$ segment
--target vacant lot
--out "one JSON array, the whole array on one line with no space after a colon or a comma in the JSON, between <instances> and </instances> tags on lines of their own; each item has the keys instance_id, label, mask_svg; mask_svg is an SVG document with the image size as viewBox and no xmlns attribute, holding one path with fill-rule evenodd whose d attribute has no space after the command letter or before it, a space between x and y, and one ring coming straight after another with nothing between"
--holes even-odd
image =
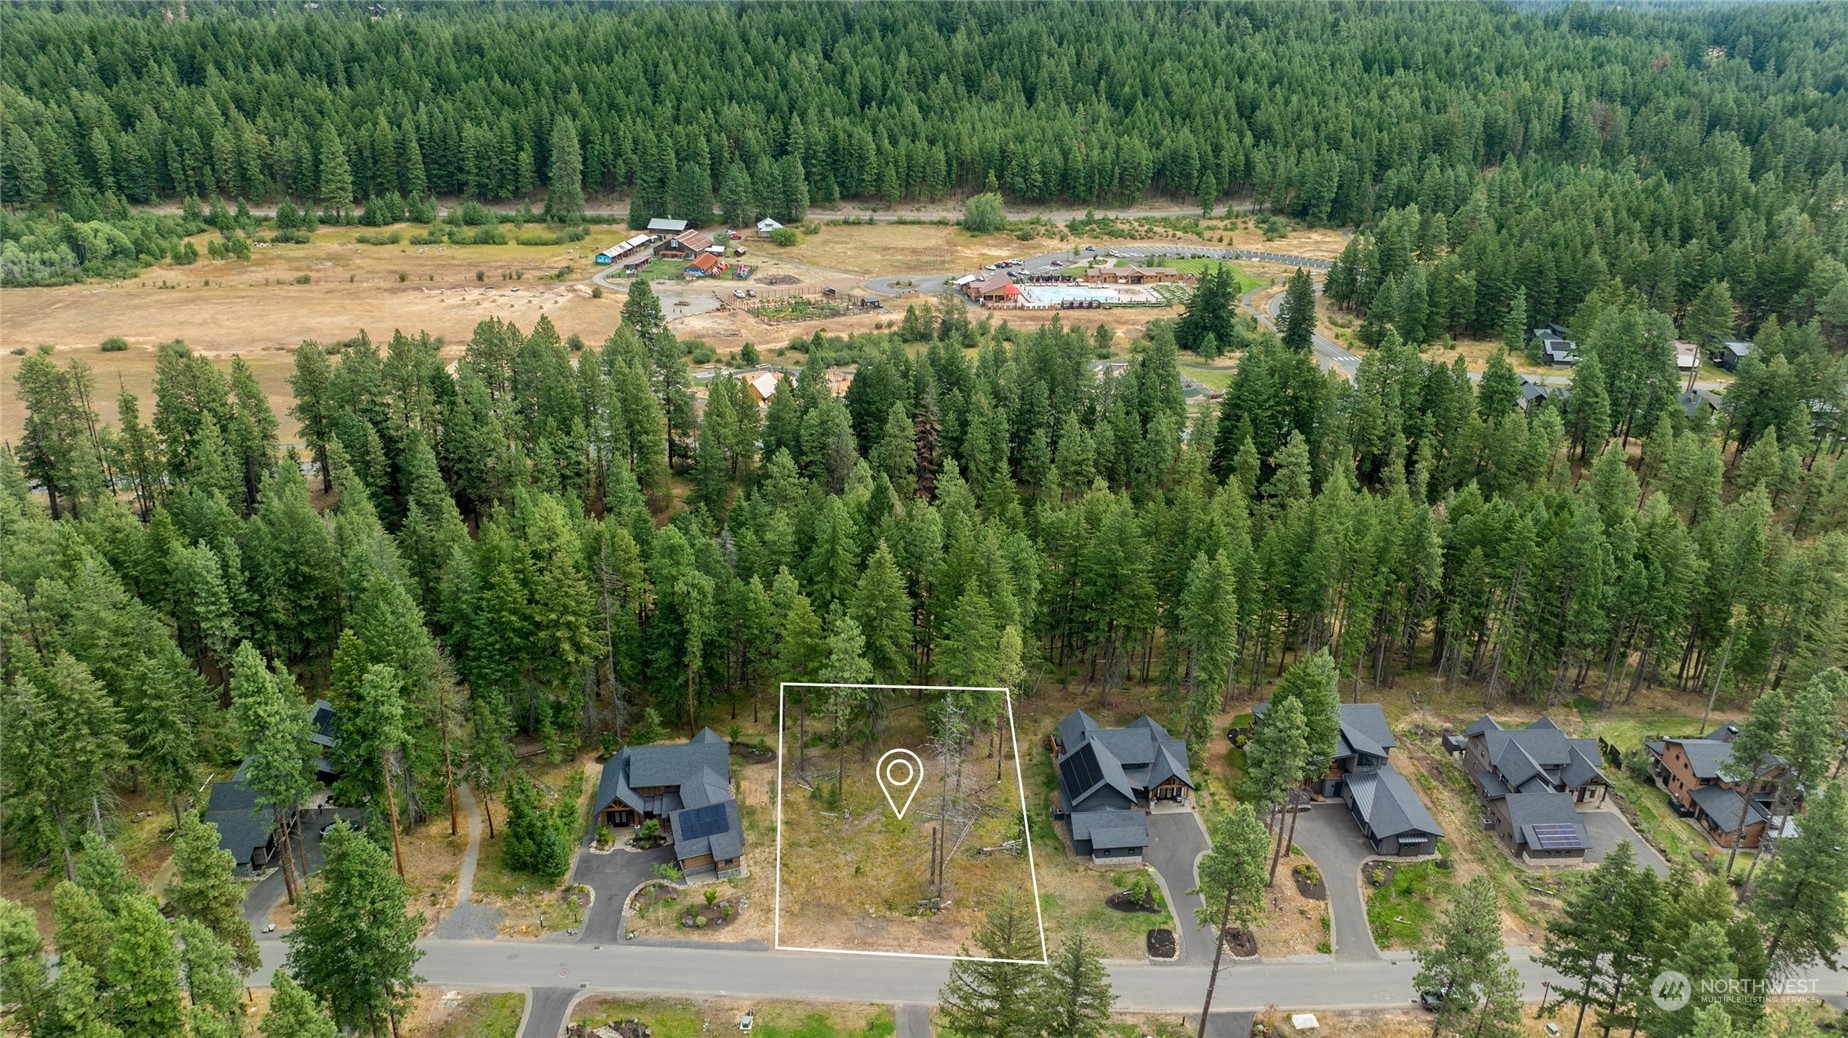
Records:
<instances>
[{"instance_id":1,"label":"vacant lot","mask_svg":"<svg viewBox=\"0 0 1848 1038\"><path fill-rule=\"evenodd\" d=\"M840 1003L756 1002L726 998L696 1001L592 997L578 1004L572 1012L572 1021L592 1027L634 1019L648 1026L655 1038L697 1038L701 1035L736 1031L744 1013L754 1012L753 1034L769 1038L891 1038L896 1028L889 1008L884 1006Z\"/></svg>"},{"instance_id":2,"label":"vacant lot","mask_svg":"<svg viewBox=\"0 0 1848 1038\"><path fill-rule=\"evenodd\" d=\"M522 993L467 993L422 987L402 1031L406 1038L514 1038L524 1011L526 996Z\"/></svg>"}]
</instances>

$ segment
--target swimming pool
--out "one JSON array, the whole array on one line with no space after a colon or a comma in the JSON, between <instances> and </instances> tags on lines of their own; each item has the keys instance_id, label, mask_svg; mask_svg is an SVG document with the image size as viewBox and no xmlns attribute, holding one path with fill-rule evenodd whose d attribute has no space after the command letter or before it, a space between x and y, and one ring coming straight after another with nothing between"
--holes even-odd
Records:
<instances>
[{"instance_id":1,"label":"swimming pool","mask_svg":"<svg viewBox=\"0 0 1848 1038\"><path fill-rule=\"evenodd\" d=\"M1052 283L1023 285L1019 286L1023 300L1030 304L1057 305L1072 301L1094 301L1104 304L1113 304L1123 300L1115 287Z\"/></svg>"}]
</instances>

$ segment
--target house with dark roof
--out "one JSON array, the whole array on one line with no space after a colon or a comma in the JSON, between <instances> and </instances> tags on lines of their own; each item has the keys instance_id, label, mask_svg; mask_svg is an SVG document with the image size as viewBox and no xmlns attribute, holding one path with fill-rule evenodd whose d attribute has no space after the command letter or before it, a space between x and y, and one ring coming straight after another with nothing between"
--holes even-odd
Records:
<instances>
[{"instance_id":1,"label":"house with dark roof","mask_svg":"<svg viewBox=\"0 0 1848 1038\"><path fill-rule=\"evenodd\" d=\"M1105 729L1083 711L1075 711L1062 720L1051 740L1063 814L1070 821L1075 851L1099 861L1123 862L1141 857L1149 841L1145 809L1154 802L1183 802L1194 787L1190 775L1187 748L1146 714L1122 729Z\"/></svg>"},{"instance_id":2,"label":"house with dark roof","mask_svg":"<svg viewBox=\"0 0 1848 1038\"><path fill-rule=\"evenodd\" d=\"M636 826L649 819L659 819L672 842L677 866L688 876L712 873L722 876L736 875L742 868L743 830L738 806L730 788L729 745L707 727L685 744L627 746L604 764L599 783L596 812L599 821L614 828Z\"/></svg>"},{"instance_id":3,"label":"house with dark roof","mask_svg":"<svg viewBox=\"0 0 1848 1038\"><path fill-rule=\"evenodd\" d=\"M216 826L219 834L219 848L233 854L236 872L247 873L268 867L277 856L278 836L273 811L259 808L256 791L248 785L241 767L231 780L212 783L203 820Z\"/></svg>"},{"instance_id":4,"label":"house with dark roof","mask_svg":"<svg viewBox=\"0 0 1848 1038\"><path fill-rule=\"evenodd\" d=\"M1563 404L1570 396L1568 387L1548 384L1523 376L1518 377L1521 394L1518 404L1524 410L1530 409L1536 402L1557 406Z\"/></svg>"},{"instance_id":5,"label":"house with dark roof","mask_svg":"<svg viewBox=\"0 0 1848 1038\"><path fill-rule=\"evenodd\" d=\"M1758 783L1729 780L1725 775L1731 759L1733 738L1739 733L1736 725L1728 724L1705 736L1644 740L1655 782L1668 793L1671 806L1682 816L1695 821L1719 846L1755 848L1760 844L1770 823L1775 786L1783 774L1782 762L1774 758L1764 762L1765 774Z\"/></svg>"},{"instance_id":6,"label":"house with dark roof","mask_svg":"<svg viewBox=\"0 0 1848 1038\"><path fill-rule=\"evenodd\" d=\"M1610 785L1598 766L1600 755L1596 739L1571 739L1546 716L1521 729L1506 729L1486 714L1464 730L1463 768L1474 780L1487 805L1486 827L1493 829L1518 858L1539 864L1566 864L1582 862L1589 845L1587 829L1577 815L1577 804L1604 799Z\"/></svg>"},{"instance_id":7,"label":"house with dark roof","mask_svg":"<svg viewBox=\"0 0 1848 1038\"><path fill-rule=\"evenodd\" d=\"M1710 344L1709 359L1717 366L1729 372L1735 372L1739 364L1754 349L1753 342L1746 340L1715 338Z\"/></svg>"},{"instance_id":8,"label":"house with dark roof","mask_svg":"<svg viewBox=\"0 0 1848 1038\"><path fill-rule=\"evenodd\" d=\"M1376 853L1390 855L1418 855L1431 853L1444 834L1407 779L1394 768L1388 757L1397 743L1380 704L1341 704L1336 749L1324 774L1308 783L1320 796L1341 797L1361 831ZM1269 706L1267 702L1253 707L1260 724Z\"/></svg>"},{"instance_id":9,"label":"house with dark roof","mask_svg":"<svg viewBox=\"0 0 1848 1038\"><path fill-rule=\"evenodd\" d=\"M1547 366L1572 366L1578 360L1577 343L1571 340L1548 337L1539 340L1540 361Z\"/></svg>"},{"instance_id":10,"label":"house with dark roof","mask_svg":"<svg viewBox=\"0 0 1848 1038\"><path fill-rule=\"evenodd\" d=\"M317 699L310 708L310 740L315 746L314 766L317 778L323 785L330 785L338 778L339 770L332 760L333 752L338 740L337 733L338 715L331 703L324 699Z\"/></svg>"}]
</instances>

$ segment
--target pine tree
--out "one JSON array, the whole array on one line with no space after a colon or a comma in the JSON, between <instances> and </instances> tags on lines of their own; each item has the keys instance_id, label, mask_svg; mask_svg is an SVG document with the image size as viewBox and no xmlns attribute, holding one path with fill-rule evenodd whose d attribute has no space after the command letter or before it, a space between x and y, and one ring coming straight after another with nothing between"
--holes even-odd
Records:
<instances>
[{"instance_id":1,"label":"pine tree","mask_svg":"<svg viewBox=\"0 0 1848 1038\"><path fill-rule=\"evenodd\" d=\"M1657 877L1651 870L1635 866L1631 844L1624 840L1600 862L1571 896L1559 917L1549 922L1538 961L1580 985L1562 984L1556 988L1563 1001L1578 1005L1576 1030L1582 1026L1586 1010L1596 1008L1600 1026L1621 1027L1630 1022L1653 974L1651 958L1663 907Z\"/></svg>"},{"instance_id":2,"label":"pine tree","mask_svg":"<svg viewBox=\"0 0 1848 1038\"><path fill-rule=\"evenodd\" d=\"M1794 970L1819 963L1835 970L1844 937L1848 937L1848 813L1848 788L1835 782L1813 797L1803 814L1799 834L1782 841L1778 853L1771 859L1750 909L1766 939L1765 950L1772 976L1788 976Z\"/></svg>"},{"instance_id":3,"label":"pine tree","mask_svg":"<svg viewBox=\"0 0 1848 1038\"><path fill-rule=\"evenodd\" d=\"M1500 902L1492 881L1483 875L1453 889L1447 907L1428 946L1414 953L1420 968L1412 981L1418 992L1434 992L1439 996L1437 1016L1432 1032L1434 1037L1448 1030L1464 1030L1486 1007L1495 976L1509 968L1508 955L1502 946Z\"/></svg>"},{"instance_id":4,"label":"pine tree","mask_svg":"<svg viewBox=\"0 0 1848 1038\"><path fill-rule=\"evenodd\" d=\"M1187 654L1185 677L1187 712L1184 738L1197 751L1210 736L1211 715L1222 706L1222 697L1228 694L1237 654L1237 603L1235 574L1223 550L1210 559L1203 553L1197 554L1189 570L1177 612L1183 646Z\"/></svg>"},{"instance_id":5,"label":"pine tree","mask_svg":"<svg viewBox=\"0 0 1848 1038\"><path fill-rule=\"evenodd\" d=\"M296 885L291 853L289 828L283 824L284 818L306 799L313 780L310 770L310 729L307 715L300 702L284 691L285 684L292 690L293 680L272 672L248 641L239 648L232 661L230 686L233 719L245 757L246 782L256 792L258 811L268 811L281 832L282 868L291 903L295 901Z\"/></svg>"},{"instance_id":6,"label":"pine tree","mask_svg":"<svg viewBox=\"0 0 1848 1038\"><path fill-rule=\"evenodd\" d=\"M851 600L850 611L865 639L866 655L878 680L890 684L902 683L912 671L912 604L905 588L904 579L891 550L883 540L866 561Z\"/></svg>"},{"instance_id":7,"label":"pine tree","mask_svg":"<svg viewBox=\"0 0 1848 1038\"><path fill-rule=\"evenodd\" d=\"M174 843L174 873L164 893L177 918L196 920L233 951L240 971L248 975L261 965L261 957L254 940L250 924L242 917L245 890L233 875L235 856L218 848L219 828L189 812L183 819Z\"/></svg>"},{"instance_id":8,"label":"pine tree","mask_svg":"<svg viewBox=\"0 0 1848 1038\"><path fill-rule=\"evenodd\" d=\"M1048 1038L1101 1038L1110 1020L1110 1011L1116 1000L1096 945L1081 927L1067 938L1049 964L1031 1000L1040 1010L1035 1032Z\"/></svg>"},{"instance_id":9,"label":"pine tree","mask_svg":"<svg viewBox=\"0 0 1848 1038\"><path fill-rule=\"evenodd\" d=\"M554 123L549 146L550 164L547 181L548 189L544 210L547 218L564 223L573 223L583 219L585 208L582 172L582 158L576 126L570 118L561 114Z\"/></svg>"},{"instance_id":10,"label":"pine tree","mask_svg":"<svg viewBox=\"0 0 1848 1038\"><path fill-rule=\"evenodd\" d=\"M190 1004L187 1011L192 1038L242 1038L244 986L240 970L234 967L235 953L197 920L183 918L175 922L173 929L179 940L182 975Z\"/></svg>"},{"instance_id":11,"label":"pine tree","mask_svg":"<svg viewBox=\"0 0 1848 1038\"><path fill-rule=\"evenodd\" d=\"M1521 391L1519 378L1508 361L1506 348L1499 348L1490 355L1486 370L1477 388L1478 412L1486 422L1504 416L1513 414L1519 405Z\"/></svg>"},{"instance_id":12,"label":"pine tree","mask_svg":"<svg viewBox=\"0 0 1848 1038\"><path fill-rule=\"evenodd\" d=\"M108 958L105 989L101 996L110 1020L130 1036L150 1038L181 1038L187 1033L181 1001L181 971L172 931L153 898L139 894L125 898L116 913L115 931Z\"/></svg>"},{"instance_id":13,"label":"pine tree","mask_svg":"<svg viewBox=\"0 0 1848 1038\"><path fill-rule=\"evenodd\" d=\"M305 990L329 1003L335 1021L345 1028L368 1028L374 1036L396 1025L410 1005L415 985L421 981L413 969L424 953L415 945L422 917L408 911L408 893L386 852L357 832L340 825L322 841L327 861L297 909L294 929L283 937L288 946L287 968Z\"/></svg>"},{"instance_id":14,"label":"pine tree","mask_svg":"<svg viewBox=\"0 0 1848 1038\"><path fill-rule=\"evenodd\" d=\"M1033 995L1044 968L1030 963L1043 955L1037 939L1038 929L1028 907L1012 894L1004 894L986 910L975 940L986 958L969 957L967 948L951 965L948 979L939 996L939 1018L942 1029L961 1038L1020 1038L1033 1033L1040 1005Z\"/></svg>"},{"instance_id":15,"label":"pine tree","mask_svg":"<svg viewBox=\"0 0 1848 1038\"><path fill-rule=\"evenodd\" d=\"M30 1033L36 1033L41 1019L50 1008L52 984L43 956L41 937L32 910L17 902L0 897L0 994L0 1002L11 1014L11 1019ZM66 964L63 971L68 974L70 965Z\"/></svg>"},{"instance_id":16,"label":"pine tree","mask_svg":"<svg viewBox=\"0 0 1848 1038\"><path fill-rule=\"evenodd\" d=\"M335 126L331 121L322 125L318 153L320 170L318 184L318 194L323 208L334 222L344 222L353 205L354 184L347 156Z\"/></svg>"},{"instance_id":17,"label":"pine tree","mask_svg":"<svg viewBox=\"0 0 1848 1038\"><path fill-rule=\"evenodd\" d=\"M48 849L55 846L64 857L67 879L77 876L68 845L76 834L71 823L89 813L101 817L94 804L107 790L107 779L126 754L119 712L90 670L68 653L60 651L49 666L24 668L3 717L6 740L11 746L34 746L34 753L8 753L0 757L0 768L4 768L8 800L22 809L26 818L35 819Z\"/></svg>"},{"instance_id":18,"label":"pine tree","mask_svg":"<svg viewBox=\"0 0 1848 1038\"><path fill-rule=\"evenodd\" d=\"M756 220L756 205L753 186L749 173L742 161L735 159L727 165L720 183L719 202L722 218L729 227L742 227Z\"/></svg>"},{"instance_id":19,"label":"pine tree","mask_svg":"<svg viewBox=\"0 0 1848 1038\"><path fill-rule=\"evenodd\" d=\"M1311 348L1316 325L1316 302L1314 288L1307 270L1298 267L1288 280L1280 315L1282 323L1281 338L1283 345L1300 353L1307 353Z\"/></svg>"},{"instance_id":20,"label":"pine tree","mask_svg":"<svg viewBox=\"0 0 1848 1038\"><path fill-rule=\"evenodd\" d=\"M1223 969L1224 950L1232 927L1248 928L1255 924L1263 905L1266 881L1265 858L1268 836L1249 804L1240 804L1231 811L1221 813L1212 826L1211 850L1196 864L1199 884L1192 892L1202 897L1203 907L1196 910L1196 924L1218 933L1199 1026L1199 1038L1204 1038L1219 975Z\"/></svg>"},{"instance_id":21,"label":"pine tree","mask_svg":"<svg viewBox=\"0 0 1848 1038\"><path fill-rule=\"evenodd\" d=\"M263 1038L339 1038L339 1029L328 1014L325 1004L296 983L288 973L279 970L275 975L270 1002L260 1027Z\"/></svg>"}]
</instances>

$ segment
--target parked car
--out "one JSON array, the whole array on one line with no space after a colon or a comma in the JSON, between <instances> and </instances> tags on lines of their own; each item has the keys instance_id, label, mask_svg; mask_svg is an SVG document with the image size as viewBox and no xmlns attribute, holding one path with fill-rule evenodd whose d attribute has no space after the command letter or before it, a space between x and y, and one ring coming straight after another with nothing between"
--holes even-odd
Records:
<instances>
[{"instance_id":1,"label":"parked car","mask_svg":"<svg viewBox=\"0 0 1848 1038\"><path fill-rule=\"evenodd\" d=\"M747 298L744 290L740 289L738 290L734 290L734 298L741 299Z\"/></svg>"},{"instance_id":2,"label":"parked car","mask_svg":"<svg viewBox=\"0 0 1848 1038\"><path fill-rule=\"evenodd\" d=\"M1052 260L1049 265L1052 268L1061 268L1065 266L1065 262L1061 260Z\"/></svg>"},{"instance_id":3,"label":"parked car","mask_svg":"<svg viewBox=\"0 0 1848 1038\"><path fill-rule=\"evenodd\" d=\"M983 269L989 271L994 271L1006 265L1003 263L991 263L984 266Z\"/></svg>"},{"instance_id":4,"label":"parked car","mask_svg":"<svg viewBox=\"0 0 1848 1038\"><path fill-rule=\"evenodd\" d=\"M734 230L729 233L729 239L734 241L742 239L742 235L737 231Z\"/></svg>"},{"instance_id":5,"label":"parked car","mask_svg":"<svg viewBox=\"0 0 1848 1038\"><path fill-rule=\"evenodd\" d=\"M1444 994L1439 991L1421 991L1419 995L1419 1003L1426 1012L1439 1012L1443 1007L1445 1000Z\"/></svg>"},{"instance_id":6,"label":"parked car","mask_svg":"<svg viewBox=\"0 0 1848 1038\"><path fill-rule=\"evenodd\" d=\"M331 832L331 831L341 824L343 820L337 819L322 826L319 831L319 836L324 840Z\"/></svg>"}]
</instances>

